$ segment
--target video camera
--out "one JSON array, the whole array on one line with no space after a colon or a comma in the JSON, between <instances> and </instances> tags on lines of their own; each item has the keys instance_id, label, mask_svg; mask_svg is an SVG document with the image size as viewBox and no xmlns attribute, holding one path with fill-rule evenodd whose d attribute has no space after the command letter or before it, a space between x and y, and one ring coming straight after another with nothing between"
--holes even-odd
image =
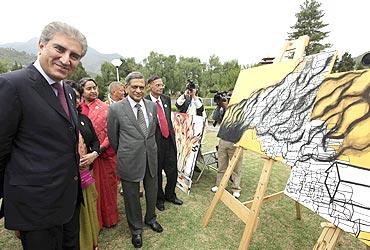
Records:
<instances>
[{"instance_id":1,"label":"video camera","mask_svg":"<svg viewBox=\"0 0 370 250\"><path fill-rule=\"evenodd\" d=\"M223 101L224 102L225 102L230 100L231 96L231 94L227 91L220 92L212 90L209 92L214 93L215 93L214 98L213 96L213 100L219 107Z\"/></svg>"},{"instance_id":2,"label":"video camera","mask_svg":"<svg viewBox=\"0 0 370 250\"><path fill-rule=\"evenodd\" d=\"M196 89L196 85L195 84L192 80L188 79L187 81L186 88L187 90L192 91L195 89Z\"/></svg>"}]
</instances>

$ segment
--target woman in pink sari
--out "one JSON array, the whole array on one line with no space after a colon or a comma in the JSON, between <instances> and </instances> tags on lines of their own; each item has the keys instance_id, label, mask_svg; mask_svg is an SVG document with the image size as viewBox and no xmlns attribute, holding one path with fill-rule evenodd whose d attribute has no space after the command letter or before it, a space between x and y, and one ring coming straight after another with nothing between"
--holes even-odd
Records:
<instances>
[{"instance_id":1,"label":"woman in pink sari","mask_svg":"<svg viewBox=\"0 0 370 250\"><path fill-rule=\"evenodd\" d=\"M99 157L93 162L93 174L98 195L97 208L99 222L101 227L112 227L116 225L118 221L117 192L117 184L118 186L116 171L116 156L112 148L110 147L107 135L106 120L108 109L108 105L100 100L98 98L98 88L94 79L90 78L82 78L79 83L83 89L83 97L84 101L81 104L82 111L81 113L89 117L92 122L93 126L100 142L100 148Z\"/></svg>"}]
</instances>

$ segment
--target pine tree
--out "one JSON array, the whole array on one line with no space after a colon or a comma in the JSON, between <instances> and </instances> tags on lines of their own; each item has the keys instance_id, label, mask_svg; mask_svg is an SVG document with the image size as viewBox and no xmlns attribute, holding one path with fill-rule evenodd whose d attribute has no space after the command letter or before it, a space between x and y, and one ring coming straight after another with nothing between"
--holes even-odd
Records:
<instances>
[{"instance_id":1,"label":"pine tree","mask_svg":"<svg viewBox=\"0 0 370 250\"><path fill-rule=\"evenodd\" d=\"M316 54L324 49L332 46L328 43L322 44L321 41L329 36L329 31L322 31L322 29L329 25L321 21L325 14L323 10L320 10L321 4L315 0L306 0L300 7L300 12L296 13L297 21L295 25L291 26L292 32L288 33L289 40L293 40L303 35L307 35L310 37L310 41L306 49L306 55Z\"/></svg>"},{"instance_id":2,"label":"pine tree","mask_svg":"<svg viewBox=\"0 0 370 250\"><path fill-rule=\"evenodd\" d=\"M352 57L350 53L346 52L345 52L342 57L340 61L336 62L334 69L335 72L343 72L350 71L355 69L356 63L354 59Z\"/></svg>"}]
</instances>

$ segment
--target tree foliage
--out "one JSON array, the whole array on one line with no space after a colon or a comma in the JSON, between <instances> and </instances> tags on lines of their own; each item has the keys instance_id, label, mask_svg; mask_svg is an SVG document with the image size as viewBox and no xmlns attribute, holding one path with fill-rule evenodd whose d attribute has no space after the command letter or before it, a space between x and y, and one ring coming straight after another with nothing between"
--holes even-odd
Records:
<instances>
[{"instance_id":1,"label":"tree foliage","mask_svg":"<svg viewBox=\"0 0 370 250\"><path fill-rule=\"evenodd\" d=\"M322 4L315 0L305 0L303 4L300 7L300 11L295 14L297 20L295 25L291 26L292 32L288 33L288 39L292 40L304 35L308 35L310 38L309 44L306 48L306 55L309 55L317 53L332 46L328 43L322 43L323 40L328 37L329 33L328 31L323 31L321 30L329 25L325 23L322 20L325 14L323 10L320 9L321 5Z\"/></svg>"},{"instance_id":2,"label":"tree foliage","mask_svg":"<svg viewBox=\"0 0 370 250\"><path fill-rule=\"evenodd\" d=\"M337 60L334 66L333 72L343 72L350 71L355 69L356 63L354 59L352 57L350 53L346 52L342 55L341 61Z\"/></svg>"},{"instance_id":3,"label":"tree foliage","mask_svg":"<svg viewBox=\"0 0 370 250\"><path fill-rule=\"evenodd\" d=\"M143 73L146 79L153 75L159 75L162 79L166 86L165 93L175 97L184 91L188 79L193 80L199 87L201 96L208 97L215 95L209 91L212 90L224 91L234 87L241 68L244 68L235 60L229 61L222 63L218 57L214 55L210 57L208 63L202 63L200 59L195 57L185 57L181 56L178 58L174 55L167 56L156 52L150 52L149 56L140 63L137 63L134 58L121 58L122 64L118 69L119 73L120 81L124 83L124 79L130 72L139 71ZM105 99L107 95L107 88L112 81L116 81L116 69L110 62L106 62L101 65L101 72L95 79L99 87L99 98Z\"/></svg>"},{"instance_id":4,"label":"tree foliage","mask_svg":"<svg viewBox=\"0 0 370 250\"><path fill-rule=\"evenodd\" d=\"M0 60L0 74L8 72L8 67L7 63L4 62Z\"/></svg>"},{"instance_id":5,"label":"tree foliage","mask_svg":"<svg viewBox=\"0 0 370 250\"><path fill-rule=\"evenodd\" d=\"M84 77L88 77L89 76L83 66L81 62L80 62L73 73L69 76L69 79L73 80L77 82L82 78Z\"/></svg>"}]
</instances>

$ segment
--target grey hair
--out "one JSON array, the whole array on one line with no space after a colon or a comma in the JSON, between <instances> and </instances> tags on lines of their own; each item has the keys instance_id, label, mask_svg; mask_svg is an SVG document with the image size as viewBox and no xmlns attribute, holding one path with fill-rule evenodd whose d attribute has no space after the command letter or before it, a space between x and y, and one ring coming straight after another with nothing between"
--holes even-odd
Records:
<instances>
[{"instance_id":1,"label":"grey hair","mask_svg":"<svg viewBox=\"0 0 370 250\"><path fill-rule=\"evenodd\" d=\"M50 23L44 27L40 36L40 42L41 42L46 45L53 37L56 33L61 33L65 35L78 41L82 47L82 53L81 57L82 57L86 54L88 45L87 46L87 41L85 36L78 30L72 26L62 22L52 22Z\"/></svg>"},{"instance_id":2,"label":"grey hair","mask_svg":"<svg viewBox=\"0 0 370 250\"><path fill-rule=\"evenodd\" d=\"M120 82L115 81L111 82L108 88L110 94L111 92L111 95L113 91L116 87L120 86L122 86L124 85Z\"/></svg>"},{"instance_id":3,"label":"grey hair","mask_svg":"<svg viewBox=\"0 0 370 250\"><path fill-rule=\"evenodd\" d=\"M138 72L132 72L130 73L126 76L125 81L127 85L130 85L130 81L134 79L144 79L144 75L142 73Z\"/></svg>"}]
</instances>

